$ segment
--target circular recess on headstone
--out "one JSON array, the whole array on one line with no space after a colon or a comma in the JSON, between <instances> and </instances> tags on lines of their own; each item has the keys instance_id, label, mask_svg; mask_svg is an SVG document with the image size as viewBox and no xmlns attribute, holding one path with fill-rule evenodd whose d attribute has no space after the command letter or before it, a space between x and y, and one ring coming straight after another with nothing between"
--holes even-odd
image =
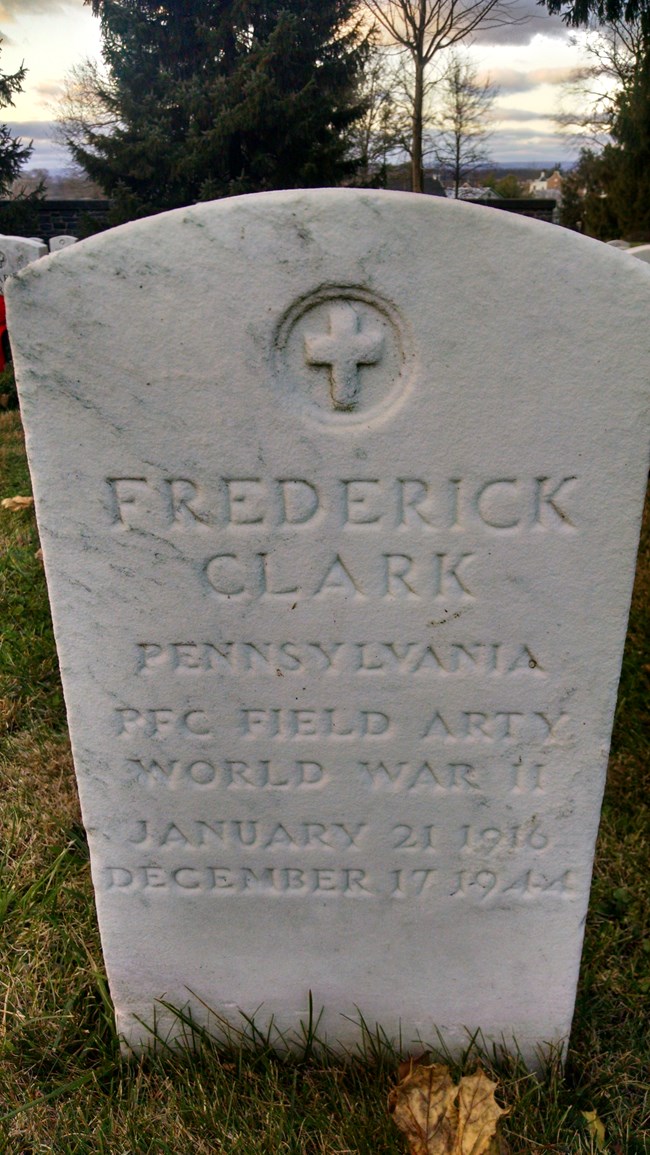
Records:
<instances>
[{"instance_id":1,"label":"circular recess on headstone","mask_svg":"<svg viewBox=\"0 0 650 1155\"><path fill-rule=\"evenodd\" d=\"M284 395L308 416L322 424L342 427L365 423L393 409L404 396L409 383L411 355L404 323L393 303L361 286L325 285L295 301L282 317L276 331L274 345L276 380Z\"/></svg>"}]
</instances>

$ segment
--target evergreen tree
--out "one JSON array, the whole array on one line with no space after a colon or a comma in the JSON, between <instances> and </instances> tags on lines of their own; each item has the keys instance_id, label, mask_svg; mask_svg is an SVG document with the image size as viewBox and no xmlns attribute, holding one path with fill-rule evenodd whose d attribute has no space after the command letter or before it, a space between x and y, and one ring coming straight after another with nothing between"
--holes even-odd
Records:
<instances>
[{"instance_id":1,"label":"evergreen tree","mask_svg":"<svg viewBox=\"0 0 650 1155\"><path fill-rule=\"evenodd\" d=\"M617 150L608 145L600 154L586 148L581 150L579 162L563 181L562 202L560 210L560 223L564 226L601 240L614 239L622 234L611 192L617 169Z\"/></svg>"},{"instance_id":2,"label":"evergreen tree","mask_svg":"<svg viewBox=\"0 0 650 1155\"><path fill-rule=\"evenodd\" d=\"M585 200L589 198L589 180L580 207L572 204L563 212L566 220L580 212L584 227L593 235L603 238L623 236L631 240L650 240L650 0L567 0L543 0L550 12L561 13L566 23L575 26L582 25L602 34L600 48L595 44L595 67L587 70L586 77L614 80L615 88L608 86L597 95L595 105L588 109L587 123L600 122L612 138L597 158L589 151L582 154L580 165L600 188L585 211ZM596 203L596 195L601 198L600 208Z\"/></svg>"},{"instance_id":3,"label":"evergreen tree","mask_svg":"<svg viewBox=\"0 0 650 1155\"><path fill-rule=\"evenodd\" d=\"M13 136L8 126L0 123L0 196L6 196L13 182L18 176L21 169L32 153L32 146L24 144ZM26 74L26 70L24 66L13 74L6 74L0 73L0 107L4 108L13 104L13 97L22 90L22 84Z\"/></svg>"},{"instance_id":4,"label":"evergreen tree","mask_svg":"<svg viewBox=\"0 0 650 1155\"><path fill-rule=\"evenodd\" d=\"M647 34L650 30L650 0L539 0L539 4L545 4L551 14L560 15L566 24L572 27L591 27L595 25L615 25L620 22L631 24L638 22Z\"/></svg>"},{"instance_id":5,"label":"evergreen tree","mask_svg":"<svg viewBox=\"0 0 650 1155\"><path fill-rule=\"evenodd\" d=\"M502 177L494 179L486 182L488 187L492 187L497 194L505 199L518 199L525 198L527 194L523 186L514 173L508 173Z\"/></svg>"},{"instance_id":6,"label":"evergreen tree","mask_svg":"<svg viewBox=\"0 0 650 1155\"><path fill-rule=\"evenodd\" d=\"M117 203L121 220L220 196L270 189L337 184L355 169L348 156L348 131L363 110L356 95L367 48L358 24L353 23L356 0L91 0L100 21L107 80L97 77L92 97L104 107L105 123L96 128L96 117L89 117L81 137L70 135L69 146L76 161Z\"/></svg>"},{"instance_id":7,"label":"evergreen tree","mask_svg":"<svg viewBox=\"0 0 650 1155\"><path fill-rule=\"evenodd\" d=\"M589 149L582 149L579 162L564 187L561 223L603 240L623 237L631 241L650 241L650 54L645 50L637 59L628 81L614 97L610 129L611 141L598 154Z\"/></svg>"},{"instance_id":8,"label":"evergreen tree","mask_svg":"<svg viewBox=\"0 0 650 1155\"><path fill-rule=\"evenodd\" d=\"M608 199L619 224L619 234L630 240L650 241L650 52L646 49L631 85L619 95L613 130L615 145L605 149L605 156L609 158L612 171L607 186Z\"/></svg>"}]
</instances>

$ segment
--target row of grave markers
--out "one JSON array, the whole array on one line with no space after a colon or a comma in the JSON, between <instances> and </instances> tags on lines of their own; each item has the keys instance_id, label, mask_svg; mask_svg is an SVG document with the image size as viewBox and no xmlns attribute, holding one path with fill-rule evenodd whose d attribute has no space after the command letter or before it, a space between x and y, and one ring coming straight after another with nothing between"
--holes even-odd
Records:
<instances>
[{"instance_id":1,"label":"row of grave markers","mask_svg":"<svg viewBox=\"0 0 650 1155\"><path fill-rule=\"evenodd\" d=\"M58 252L76 243L78 238L70 235L61 235L50 238L49 246L40 239L0 235L0 295L3 291L4 283L8 277L14 275L31 263L50 253Z\"/></svg>"}]
</instances>

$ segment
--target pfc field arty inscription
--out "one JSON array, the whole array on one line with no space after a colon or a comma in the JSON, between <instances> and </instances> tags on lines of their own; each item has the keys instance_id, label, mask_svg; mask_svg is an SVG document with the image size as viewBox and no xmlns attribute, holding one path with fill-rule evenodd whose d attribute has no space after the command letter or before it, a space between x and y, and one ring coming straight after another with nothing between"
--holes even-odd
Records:
<instances>
[{"instance_id":1,"label":"pfc field arty inscription","mask_svg":"<svg viewBox=\"0 0 650 1155\"><path fill-rule=\"evenodd\" d=\"M331 1045L354 1046L362 1018L408 1049L441 1035L453 1050L479 1029L487 1041L518 1047L532 1064L547 1045L565 1043L570 1027L647 468L650 274L610 249L545 225L466 205L382 192L330 190L268 194L197 206L125 226L33 264L7 286L10 321L39 520L109 981L125 1048L184 1037L174 1006L216 1030L218 1017L237 1024L241 1011L291 1041L312 1003L323 1010L319 1031Z\"/></svg>"}]
</instances>

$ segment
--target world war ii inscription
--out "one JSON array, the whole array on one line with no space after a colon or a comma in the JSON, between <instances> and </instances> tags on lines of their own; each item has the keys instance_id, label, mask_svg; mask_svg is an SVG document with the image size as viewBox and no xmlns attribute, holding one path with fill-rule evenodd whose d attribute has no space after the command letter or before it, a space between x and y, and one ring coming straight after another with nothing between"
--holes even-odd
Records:
<instances>
[{"instance_id":1,"label":"world war ii inscription","mask_svg":"<svg viewBox=\"0 0 650 1155\"><path fill-rule=\"evenodd\" d=\"M408 1047L441 1033L453 1048L477 1028L494 1041L516 1042L532 1062L539 1047L566 1039L570 1025L601 795L632 577L645 465L641 415L648 359L638 315L647 308L650 278L619 255L565 234L497 213L396 195L333 191L245 198L154 218L76 247L21 277L9 297L20 342L17 357L39 516L107 965L120 1028L129 1047L148 1043L151 1026L178 1036L173 1006L215 1025L211 1012L234 1022L241 1011L291 1037L305 1020L310 994L328 1041L350 1046L359 1036L359 1015ZM72 335L66 364L53 364L48 339L67 307ZM45 345L41 354L19 336L37 311ZM586 282L595 285L582 313L575 296ZM541 304L535 293L551 281L555 295ZM85 291L63 300L74 275Z\"/></svg>"}]
</instances>

